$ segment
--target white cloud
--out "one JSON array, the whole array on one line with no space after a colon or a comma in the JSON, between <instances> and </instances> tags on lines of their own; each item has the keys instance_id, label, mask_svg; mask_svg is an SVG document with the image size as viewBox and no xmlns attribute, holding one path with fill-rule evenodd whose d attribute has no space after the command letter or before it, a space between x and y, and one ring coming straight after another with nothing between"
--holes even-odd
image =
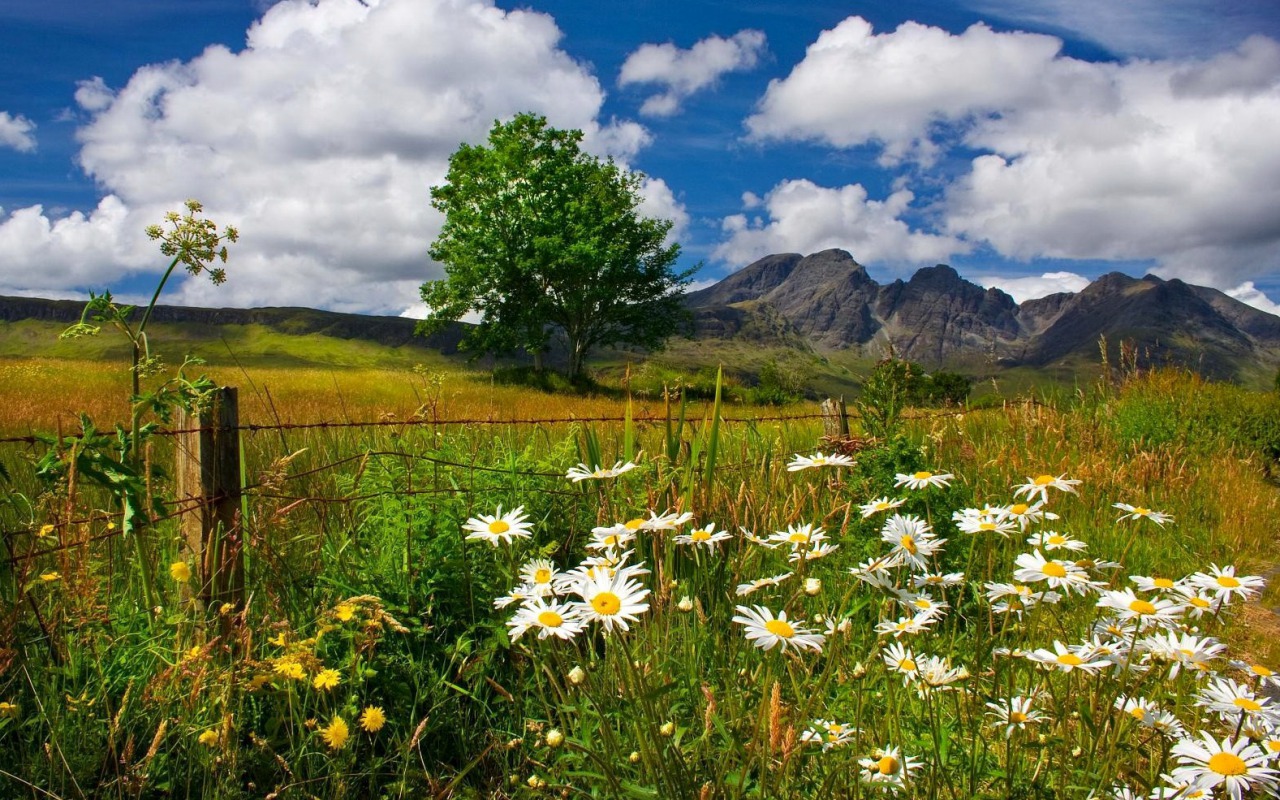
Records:
<instances>
[{"instance_id":1,"label":"white cloud","mask_svg":"<svg viewBox=\"0 0 1280 800\"><path fill-rule=\"evenodd\" d=\"M20 114L15 116L6 111L0 111L0 147L9 147L21 152L33 152L36 148L36 140L32 133L36 127L35 123Z\"/></svg>"},{"instance_id":2,"label":"white cloud","mask_svg":"<svg viewBox=\"0 0 1280 800\"><path fill-rule=\"evenodd\" d=\"M681 241L687 235L690 218L684 206L676 197L670 188L663 180L649 177L642 182L639 191L641 202L639 210L643 215L652 218L670 220L673 224L667 238L668 243Z\"/></svg>"},{"instance_id":3,"label":"white cloud","mask_svg":"<svg viewBox=\"0 0 1280 800\"><path fill-rule=\"evenodd\" d=\"M1280 43L1258 36L1210 59L1093 63L1062 56L1058 38L1017 32L1001 34L977 24L960 35L910 22L889 33L875 34L867 21L853 16L822 34L787 78L772 83L747 125L756 140L812 140L840 148L878 142L886 165L909 158L926 165L959 143L976 152L967 172L945 189L941 233L972 243L985 242L1005 257L1156 261L1158 274L1224 288L1280 268L1280 152L1273 133L1280 129Z\"/></svg>"},{"instance_id":4,"label":"white cloud","mask_svg":"<svg viewBox=\"0 0 1280 800\"><path fill-rule=\"evenodd\" d=\"M980 276L972 280L987 288L997 288L1007 293L1018 303L1060 292L1079 292L1090 284L1090 279L1075 273L1063 271L1047 273L1037 276L1008 277L1000 276Z\"/></svg>"},{"instance_id":5,"label":"white cloud","mask_svg":"<svg viewBox=\"0 0 1280 800\"><path fill-rule=\"evenodd\" d=\"M555 127L583 129L588 150L625 161L648 142L649 133L634 121L598 121L604 94L594 75L559 48L561 34L551 16L529 11L502 11L489 0L426 3L415 0L286 0L272 6L248 31L246 48L238 53L215 45L191 61L143 66L118 90L95 78L79 83L76 102L91 119L79 132L81 165L110 195L93 213L54 220L38 206L13 212L0 226L0 285L102 286L138 270L157 271L165 264L141 231L190 196L203 202L210 220L239 227L242 240L231 247L227 284L217 288L197 279L166 295L170 301L207 305L293 305L397 313L416 299L420 282L442 275L426 253L443 220L429 205L429 188L444 181L449 156L461 142L483 143L493 122L525 110L543 114Z\"/></svg>"},{"instance_id":6,"label":"white cloud","mask_svg":"<svg viewBox=\"0 0 1280 800\"><path fill-rule=\"evenodd\" d=\"M1225 291L1227 295L1262 311L1275 315L1280 317L1280 305L1273 301L1264 293L1256 287L1252 281L1247 281L1236 287Z\"/></svg>"},{"instance_id":7,"label":"white cloud","mask_svg":"<svg viewBox=\"0 0 1280 800\"><path fill-rule=\"evenodd\" d=\"M806 180L786 180L775 186L761 201L766 217L738 214L726 218L721 226L728 237L712 253L713 258L741 267L765 255L783 252L811 253L832 248L845 249L861 262L935 263L968 249L966 244L956 238L917 232L900 218L915 197L909 190L896 191L883 201L869 200L866 189L858 183L835 188L823 187Z\"/></svg>"},{"instance_id":8,"label":"white cloud","mask_svg":"<svg viewBox=\"0 0 1280 800\"><path fill-rule=\"evenodd\" d=\"M665 91L649 97L641 107L641 114L652 116L671 116L678 112L683 101L696 92L710 86L722 75L729 72L749 70L756 66L765 49L766 37L762 31L747 29L738 32L728 39L717 36L702 39L686 50L678 48L673 44L644 44L630 54L621 67L617 85L658 84L666 87Z\"/></svg>"}]
</instances>

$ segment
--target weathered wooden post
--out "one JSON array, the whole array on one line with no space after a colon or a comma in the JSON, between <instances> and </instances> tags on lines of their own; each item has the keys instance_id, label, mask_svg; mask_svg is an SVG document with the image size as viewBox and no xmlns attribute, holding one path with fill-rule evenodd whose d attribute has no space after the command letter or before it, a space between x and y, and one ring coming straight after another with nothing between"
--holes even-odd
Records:
<instances>
[{"instance_id":1,"label":"weathered wooden post","mask_svg":"<svg viewBox=\"0 0 1280 800\"><path fill-rule=\"evenodd\" d=\"M238 418L238 393L235 387L223 387L214 391L210 405L194 412L180 411L177 420L178 430L176 478L177 499L184 507L196 504L195 508L181 517L181 531L187 547L194 557L198 596L206 608L220 609L227 602L239 611L244 600L244 574L243 541L239 508L241 488Z\"/></svg>"},{"instance_id":2,"label":"weathered wooden post","mask_svg":"<svg viewBox=\"0 0 1280 800\"><path fill-rule=\"evenodd\" d=\"M844 438L849 437L849 424L846 404L843 396L837 400L829 397L821 402L821 412L823 419L824 436L829 439Z\"/></svg>"}]
</instances>

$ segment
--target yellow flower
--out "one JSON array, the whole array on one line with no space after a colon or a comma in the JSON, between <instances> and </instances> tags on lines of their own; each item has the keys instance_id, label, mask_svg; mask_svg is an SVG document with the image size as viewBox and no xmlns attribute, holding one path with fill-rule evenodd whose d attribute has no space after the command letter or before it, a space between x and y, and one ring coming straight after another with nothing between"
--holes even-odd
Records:
<instances>
[{"instance_id":1,"label":"yellow flower","mask_svg":"<svg viewBox=\"0 0 1280 800\"><path fill-rule=\"evenodd\" d=\"M172 579L179 582L186 582L190 580L191 576L191 569L185 561L177 561L170 564L169 571Z\"/></svg>"},{"instance_id":2,"label":"yellow flower","mask_svg":"<svg viewBox=\"0 0 1280 800\"><path fill-rule=\"evenodd\" d=\"M284 647L286 644L286 633L282 632L277 636L268 640L270 644L280 647Z\"/></svg>"},{"instance_id":3,"label":"yellow flower","mask_svg":"<svg viewBox=\"0 0 1280 800\"><path fill-rule=\"evenodd\" d=\"M44 538L54 533L56 529L56 526L52 524L45 524L40 528L36 534L38 538Z\"/></svg>"},{"instance_id":4,"label":"yellow flower","mask_svg":"<svg viewBox=\"0 0 1280 800\"><path fill-rule=\"evenodd\" d=\"M290 658L283 658L276 661L274 667L275 672L287 678L297 680L301 680L305 679L306 675L305 671L301 664Z\"/></svg>"},{"instance_id":5,"label":"yellow flower","mask_svg":"<svg viewBox=\"0 0 1280 800\"><path fill-rule=\"evenodd\" d=\"M324 669L316 675L313 681L314 688L318 690L328 690L338 685L341 681L341 676L338 671L331 669Z\"/></svg>"},{"instance_id":6,"label":"yellow flower","mask_svg":"<svg viewBox=\"0 0 1280 800\"><path fill-rule=\"evenodd\" d=\"M52 572L47 572L40 575L40 580L47 583L55 582L61 579L60 573L56 571L50 571Z\"/></svg>"},{"instance_id":7,"label":"yellow flower","mask_svg":"<svg viewBox=\"0 0 1280 800\"><path fill-rule=\"evenodd\" d=\"M381 707L367 706L360 716L359 721L360 726L366 731L370 733L375 733L381 729L385 724L386 720L385 713Z\"/></svg>"},{"instance_id":8,"label":"yellow flower","mask_svg":"<svg viewBox=\"0 0 1280 800\"><path fill-rule=\"evenodd\" d=\"M210 729L201 733L198 738L200 744L210 747L216 747L219 742L220 736L218 732L212 729Z\"/></svg>"},{"instance_id":9,"label":"yellow flower","mask_svg":"<svg viewBox=\"0 0 1280 800\"><path fill-rule=\"evenodd\" d=\"M328 747L333 750L341 749L345 744L349 736L349 727L343 718L339 716L335 716L327 727L323 728L320 732L323 739Z\"/></svg>"},{"instance_id":10,"label":"yellow flower","mask_svg":"<svg viewBox=\"0 0 1280 800\"><path fill-rule=\"evenodd\" d=\"M18 715L19 707L16 703L4 701L0 703L0 717L14 717Z\"/></svg>"},{"instance_id":11,"label":"yellow flower","mask_svg":"<svg viewBox=\"0 0 1280 800\"><path fill-rule=\"evenodd\" d=\"M354 616L356 608L353 604L347 603L341 603L334 608L334 614L339 621L344 622L350 621Z\"/></svg>"}]
</instances>

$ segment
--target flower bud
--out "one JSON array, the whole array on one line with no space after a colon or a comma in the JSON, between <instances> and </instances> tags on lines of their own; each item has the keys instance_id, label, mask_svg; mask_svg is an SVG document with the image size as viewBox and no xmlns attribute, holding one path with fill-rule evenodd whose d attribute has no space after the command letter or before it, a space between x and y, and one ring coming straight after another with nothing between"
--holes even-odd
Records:
<instances>
[{"instance_id":1,"label":"flower bud","mask_svg":"<svg viewBox=\"0 0 1280 800\"><path fill-rule=\"evenodd\" d=\"M678 610L686 613L692 611L694 606L692 599L687 596L684 596L678 601L677 606Z\"/></svg>"},{"instance_id":2,"label":"flower bud","mask_svg":"<svg viewBox=\"0 0 1280 800\"><path fill-rule=\"evenodd\" d=\"M675 726L673 722L669 721L663 724L660 728L660 733L665 737L669 737L675 734Z\"/></svg>"},{"instance_id":3,"label":"flower bud","mask_svg":"<svg viewBox=\"0 0 1280 800\"><path fill-rule=\"evenodd\" d=\"M817 595L821 591L822 585L820 578L806 578L804 585L804 591L806 595L813 596Z\"/></svg>"},{"instance_id":4,"label":"flower bud","mask_svg":"<svg viewBox=\"0 0 1280 800\"><path fill-rule=\"evenodd\" d=\"M550 729L545 736L545 740L548 747L555 748L560 746L564 740L564 736L562 732L557 729Z\"/></svg>"},{"instance_id":5,"label":"flower bud","mask_svg":"<svg viewBox=\"0 0 1280 800\"><path fill-rule=\"evenodd\" d=\"M574 685L580 685L586 680L586 672L579 666L574 666L568 675L569 681Z\"/></svg>"},{"instance_id":6,"label":"flower bud","mask_svg":"<svg viewBox=\"0 0 1280 800\"><path fill-rule=\"evenodd\" d=\"M641 757L638 751L632 751L628 757L628 761L633 764L640 763Z\"/></svg>"}]
</instances>

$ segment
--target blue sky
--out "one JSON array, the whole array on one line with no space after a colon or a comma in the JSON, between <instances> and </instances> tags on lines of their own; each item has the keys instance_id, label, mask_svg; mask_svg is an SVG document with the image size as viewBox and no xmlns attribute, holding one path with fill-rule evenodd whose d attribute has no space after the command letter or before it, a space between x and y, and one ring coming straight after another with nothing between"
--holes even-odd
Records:
<instances>
[{"instance_id":1,"label":"blue sky","mask_svg":"<svg viewBox=\"0 0 1280 800\"><path fill-rule=\"evenodd\" d=\"M222 288L195 279L172 288L168 300L199 305L304 305L376 313L418 313L416 286L441 274L425 253L441 221L427 202L458 142L481 142L492 121L527 109L586 132L589 148L647 173L646 210L675 220L686 266L703 264L697 279L711 282L767 253L844 247L883 282L944 261L975 282L1003 287L1019 299L1079 287L1103 272L1154 273L1216 287L1273 312L1280 289L1280 8L1270 2L1190 0L999 0L882 2L481 0L288 0L275 4L250 0L50 0L0 4L0 293L74 298L107 288L129 297L152 286L163 261L141 231L188 196L204 201L210 217L241 229Z\"/></svg>"}]
</instances>

